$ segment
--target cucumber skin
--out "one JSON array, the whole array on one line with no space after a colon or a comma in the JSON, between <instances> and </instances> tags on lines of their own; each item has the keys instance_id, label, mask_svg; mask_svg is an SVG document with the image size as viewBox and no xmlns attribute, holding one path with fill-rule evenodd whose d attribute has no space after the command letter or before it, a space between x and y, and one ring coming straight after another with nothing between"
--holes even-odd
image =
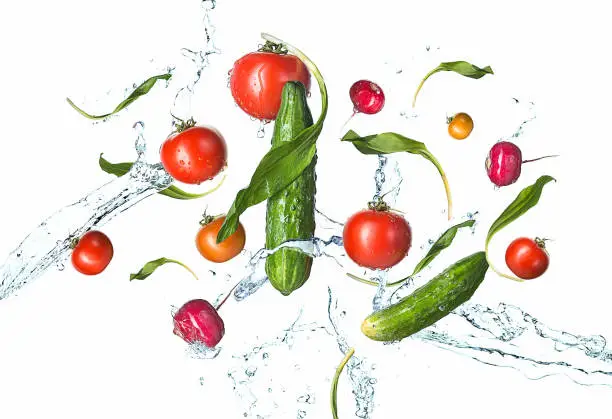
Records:
<instances>
[{"instance_id":1,"label":"cucumber skin","mask_svg":"<svg viewBox=\"0 0 612 419\"><path fill-rule=\"evenodd\" d=\"M272 249L289 240L308 240L313 238L315 229L315 222L314 218L315 210L316 176L315 172L316 154L309 166L289 185L282 191L267 199L266 228L266 249ZM275 123L272 139L272 148L280 145L291 140L305 128L313 124L312 116L307 104L306 90L300 82L288 82L283 86L281 105ZM286 296L302 286L309 277L313 260L310 256L296 249L284 248L267 257L265 268L267 275L272 286Z\"/></svg>"},{"instance_id":2,"label":"cucumber skin","mask_svg":"<svg viewBox=\"0 0 612 419\"><path fill-rule=\"evenodd\" d=\"M374 341L396 341L407 337L433 324L470 299L484 279L489 266L486 260L485 252L478 252L455 263L421 287L395 304L372 314L365 319L361 327L362 333Z\"/></svg>"}]
</instances>

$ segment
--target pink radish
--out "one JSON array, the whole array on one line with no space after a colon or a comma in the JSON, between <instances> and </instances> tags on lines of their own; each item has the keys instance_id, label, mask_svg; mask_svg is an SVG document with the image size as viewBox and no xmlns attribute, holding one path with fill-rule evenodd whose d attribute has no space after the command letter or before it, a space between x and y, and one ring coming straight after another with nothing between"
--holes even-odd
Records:
<instances>
[{"instance_id":1,"label":"pink radish","mask_svg":"<svg viewBox=\"0 0 612 419\"><path fill-rule=\"evenodd\" d=\"M370 115L380 112L384 106L385 102L385 96L381 87L377 84L368 80L359 80L352 85L349 91L349 95L353 105L353 113L345 123L342 128L343 129L357 113L362 113Z\"/></svg>"},{"instance_id":2,"label":"pink radish","mask_svg":"<svg viewBox=\"0 0 612 419\"><path fill-rule=\"evenodd\" d=\"M381 111L385 103L385 96L383 90L377 84L367 80L359 80L352 85L349 91L350 98L354 106L354 113L375 114Z\"/></svg>"},{"instance_id":3,"label":"pink radish","mask_svg":"<svg viewBox=\"0 0 612 419\"><path fill-rule=\"evenodd\" d=\"M558 157L555 155L546 156L528 160L522 160L522 153L519 147L510 142L504 141L495 144L490 150L485 163L486 170L489 178L495 185L499 187L513 184L520 177L522 164L531 162L551 157Z\"/></svg>"},{"instance_id":4,"label":"pink radish","mask_svg":"<svg viewBox=\"0 0 612 419\"><path fill-rule=\"evenodd\" d=\"M225 334L224 323L217 311L208 301L200 299L194 299L184 304L174 315L174 334L180 337L189 344L201 343L210 348L215 347Z\"/></svg>"}]
</instances>

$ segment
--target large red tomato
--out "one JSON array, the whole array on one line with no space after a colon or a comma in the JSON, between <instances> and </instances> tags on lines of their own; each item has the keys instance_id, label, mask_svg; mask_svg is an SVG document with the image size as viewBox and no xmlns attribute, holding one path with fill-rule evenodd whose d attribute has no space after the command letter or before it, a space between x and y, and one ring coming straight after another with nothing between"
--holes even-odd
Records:
<instances>
[{"instance_id":1,"label":"large red tomato","mask_svg":"<svg viewBox=\"0 0 612 419\"><path fill-rule=\"evenodd\" d=\"M211 179L224 169L227 163L227 147L225 141L219 132L212 127L194 126L183 131L172 135L162 144L160 152L161 162L165 170L176 180L190 184L199 184L204 181Z\"/></svg>"},{"instance_id":2,"label":"large red tomato","mask_svg":"<svg viewBox=\"0 0 612 419\"><path fill-rule=\"evenodd\" d=\"M274 120L280 107L282 88L287 81L300 81L309 91L310 85L310 74L307 68L301 60L295 56L291 55L268 52L254 52L246 55L236 61L231 72L230 85L233 98L239 107L252 117L262 120Z\"/></svg>"},{"instance_id":3,"label":"large red tomato","mask_svg":"<svg viewBox=\"0 0 612 419\"><path fill-rule=\"evenodd\" d=\"M547 269L549 265L549 257L545 249L543 240L539 239L534 240L526 237L522 237L513 241L508 247L505 256L506 264L512 272L520 278L525 279L533 279L542 275Z\"/></svg>"},{"instance_id":4,"label":"large red tomato","mask_svg":"<svg viewBox=\"0 0 612 419\"><path fill-rule=\"evenodd\" d=\"M393 266L400 262L407 254L411 246L411 229L407 221L400 215L393 212L369 209L358 212L349 218L345 225L343 232L343 242L347 255L360 266L376 269L385 269Z\"/></svg>"}]
</instances>

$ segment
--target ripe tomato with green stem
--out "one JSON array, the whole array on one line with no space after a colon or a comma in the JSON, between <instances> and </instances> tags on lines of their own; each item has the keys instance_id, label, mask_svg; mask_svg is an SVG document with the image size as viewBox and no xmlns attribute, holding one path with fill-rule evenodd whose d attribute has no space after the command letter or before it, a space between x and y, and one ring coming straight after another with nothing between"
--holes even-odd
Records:
<instances>
[{"instance_id":1,"label":"ripe tomato with green stem","mask_svg":"<svg viewBox=\"0 0 612 419\"><path fill-rule=\"evenodd\" d=\"M181 182L191 184L197 184L213 178L227 166L227 145L222 135L215 128L207 126L197 126L193 118L186 121L180 120L175 132L170 135L161 146L160 153L161 162L165 170L175 179Z\"/></svg>"},{"instance_id":2,"label":"ripe tomato with green stem","mask_svg":"<svg viewBox=\"0 0 612 419\"><path fill-rule=\"evenodd\" d=\"M346 223L343 232L343 242L346 253L354 262L363 267L374 269L387 269L397 264L406 257L411 246L412 233L410 225L403 216L394 212L382 201L369 203L367 210L360 211L351 216Z\"/></svg>"},{"instance_id":3,"label":"ripe tomato with green stem","mask_svg":"<svg viewBox=\"0 0 612 419\"><path fill-rule=\"evenodd\" d=\"M289 81L301 82L308 92L310 85L310 74L305 64L295 55L288 54L286 49L270 42L266 42L259 51L250 53L242 57L235 62L230 75L230 86L232 95L236 103L241 109L254 118L262 120L274 120L280 108L282 90L285 83Z\"/></svg>"},{"instance_id":4,"label":"ripe tomato with green stem","mask_svg":"<svg viewBox=\"0 0 612 419\"><path fill-rule=\"evenodd\" d=\"M520 237L511 242L506 251L505 260L508 267L515 275L522 279L533 279L543 275L548 268L549 264L549 256L545 248L545 240L539 238L533 239L525 237Z\"/></svg>"},{"instance_id":5,"label":"ripe tomato with green stem","mask_svg":"<svg viewBox=\"0 0 612 419\"><path fill-rule=\"evenodd\" d=\"M99 231L92 230L86 233L75 243L71 256L71 260L72 264L77 271L86 275L97 275L106 269L113 257L114 253L113 247L111 242L107 235Z\"/></svg>"}]
</instances>

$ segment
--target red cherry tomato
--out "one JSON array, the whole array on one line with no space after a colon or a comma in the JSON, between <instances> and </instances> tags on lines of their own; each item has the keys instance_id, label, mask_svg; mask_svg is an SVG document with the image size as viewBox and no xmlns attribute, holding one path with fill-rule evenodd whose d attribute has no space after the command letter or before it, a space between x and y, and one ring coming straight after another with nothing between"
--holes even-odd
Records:
<instances>
[{"instance_id":1,"label":"red cherry tomato","mask_svg":"<svg viewBox=\"0 0 612 419\"><path fill-rule=\"evenodd\" d=\"M161 162L165 170L176 180L190 184L199 184L204 181L212 179L227 166L227 147L224 139L218 131L212 127L196 126L172 135L162 144L160 152Z\"/></svg>"},{"instance_id":2,"label":"red cherry tomato","mask_svg":"<svg viewBox=\"0 0 612 419\"><path fill-rule=\"evenodd\" d=\"M520 278L525 279L533 279L542 275L547 269L549 265L549 256L545 249L543 240L538 239L534 240L526 237L522 237L513 241L508 247L505 256L506 264L511 271Z\"/></svg>"},{"instance_id":3,"label":"red cherry tomato","mask_svg":"<svg viewBox=\"0 0 612 419\"><path fill-rule=\"evenodd\" d=\"M95 275L103 272L110 262L113 256L113 247L109 238L103 233L99 231L90 231L82 236L73 250L71 257L71 261L75 269L79 272L86 275Z\"/></svg>"},{"instance_id":4,"label":"red cherry tomato","mask_svg":"<svg viewBox=\"0 0 612 419\"><path fill-rule=\"evenodd\" d=\"M230 81L231 93L237 105L250 116L262 120L274 120L280 107L282 88L287 81L300 81L309 91L310 85L310 74L307 68L300 59L292 55L284 55L268 52L254 52L246 55L235 62L231 72Z\"/></svg>"},{"instance_id":5,"label":"red cherry tomato","mask_svg":"<svg viewBox=\"0 0 612 419\"><path fill-rule=\"evenodd\" d=\"M217 263L225 262L235 257L244 249L246 238L244 227L239 222L237 230L221 243L216 242L218 233L225 220L225 215L215 219L209 223L202 226L196 236L196 246L201 255L208 260Z\"/></svg>"},{"instance_id":6,"label":"red cherry tomato","mask_svg":"<svg viewBox=\"0 0 612 419\"><path fill-rule=\"evenodd\" d=\"M386 269L399 263L407 254L411 246L411 229L407 221L401 215L387 211L383 211L370 209L361 211L351 216L345 225L343 233L343 242L347 255L360 266L376 269Z\"/></svg>"}]
</instances>

